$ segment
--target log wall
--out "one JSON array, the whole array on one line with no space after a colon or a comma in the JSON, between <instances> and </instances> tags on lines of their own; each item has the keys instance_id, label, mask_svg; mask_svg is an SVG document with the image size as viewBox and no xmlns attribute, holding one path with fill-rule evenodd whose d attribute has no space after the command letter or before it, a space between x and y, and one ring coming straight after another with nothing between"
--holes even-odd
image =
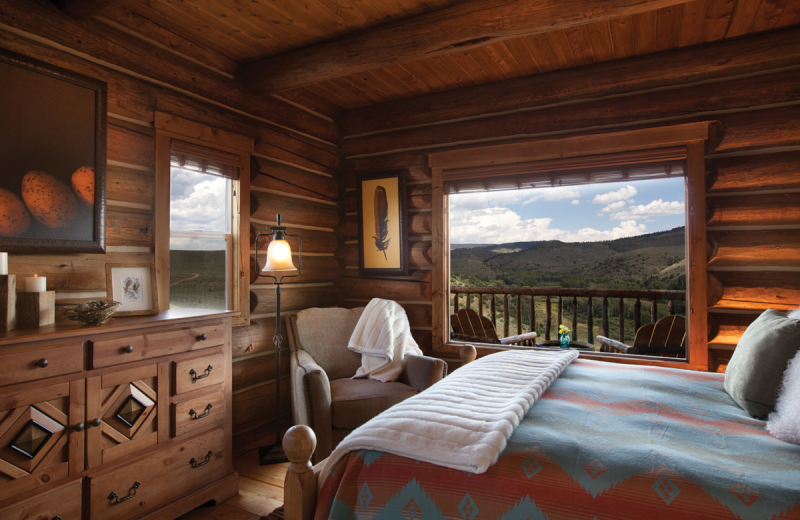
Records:
<instances>
[{"instance_id":1,"label":"log wall","mask_svg":"<svg viewBox=\"0 0 800 520\"><path fill-rule=\"evenodd\" d=\"M335 255L342 241L333 231L344 215L335 204L343 192L334 176L342 161L337 147L329 142L336 128L329 118L311 114L274 99L248 110L247 93L192 91L182 72L190 69L201 85L226 84L226 76L201 68L173 53L166 57L176 81L148 73L170 69L156 58L162 51L96 21L76 22L46 3L7 1L0 10L0 48L102 80L108 83L107 254L12 255L9 260L10 272L22 276L36 274L48 276L48 288L56 290L58 302L106 297L105 264L111 262L153 262L154 216L155 111L171 114L211 127L254 138L256 144L251 166L252 206L251 247L257 234L275 220L275 212L282 211L286 226L303 225L293 230L304 236L306 259L303 276L283 291L283 310L295 310L316 305L336 305L342 297L335 284L343 268ZM276 372L274 346L274 291L261 279L252 284L252 326L233 329L233 421L237 447L244 449L274 442ZM100 49L104 43L151 49L151 61L124 54L124 62ZM283 412L290 418L288 355L281 362Z\"/></svg>"},{"instance_id":2,"label":"log wall","mask_svg":"<svg viewBox=\"0 0 800 520\"><path fill-rule=\"evenodd\" d=\"M396 292L410 309L430 304L430 278L423 275L430 266L430 172L427 168L427 153L493 144L554 138L553 134L580 135L718 119L724 128L721 137L707 154L707 170L709 305L711 369L723 368L745 327L766 307L786 309L800 305L800 87L800 56L782 45L786 42L800 42L800 30L792 29L771 34L538 76L350 111L337 120L346 134L341 147L347 157L338 177L346 192L339 205L346 214L345 222L338 230L346 245L338 252L347 269L339 284L347 306L363 302L376 293ZM409 258L415 271L408 279L368 279L358 276L355 244L354 190L357 173L408 167L412 247ZM417 332L430 331L430 314L421 314L412 324Z\"/></svg>"}]
</instances>

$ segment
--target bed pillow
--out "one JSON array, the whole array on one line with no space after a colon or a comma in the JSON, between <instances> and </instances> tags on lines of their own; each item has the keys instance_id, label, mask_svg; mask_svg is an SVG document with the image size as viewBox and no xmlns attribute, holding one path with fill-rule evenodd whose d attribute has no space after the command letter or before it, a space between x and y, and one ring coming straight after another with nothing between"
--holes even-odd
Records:
<instances>
[{"instance_id":1,"label":"bed pillow","mask_svg":"<svg viewBox=\"0 0 800 520\"><path fill-rule=\"evenodd\" d=\"M767 426L768 431L775 437L788 442L800 445L800 350L790 362L784 375L774 412L769 415Z\"/></svg>"},{"instance_id":2,"label":"bed pillow","mask_svg":"<svg viewBox=\"0 0 800 520\"><path fill-rule=\"evenodd\" d=\"M739 405L753 417L764 419L774 410L779 385L790 359L794 357L800 347L800 320L792 319L773 309L767 309L746 329L727 366L724 383L725 390Z\"/></svg>"}]
</instances>

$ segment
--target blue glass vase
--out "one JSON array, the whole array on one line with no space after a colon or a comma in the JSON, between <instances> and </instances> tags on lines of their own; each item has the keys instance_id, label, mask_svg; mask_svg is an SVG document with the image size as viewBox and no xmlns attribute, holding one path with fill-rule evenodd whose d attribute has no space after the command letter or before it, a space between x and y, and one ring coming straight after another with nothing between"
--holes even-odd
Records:
<instances>
[{"instance_id":1,"label":"blue glass vase","mask_svg":"<svg viewBox=\"0 0 800 520\"><path fill-rule=\"evenodd\" d=\"M560 348L565 349L569 349L570 347L570 340L569 333L563 333L565 334L560 334Z\"/></svg>"}]
</instances>

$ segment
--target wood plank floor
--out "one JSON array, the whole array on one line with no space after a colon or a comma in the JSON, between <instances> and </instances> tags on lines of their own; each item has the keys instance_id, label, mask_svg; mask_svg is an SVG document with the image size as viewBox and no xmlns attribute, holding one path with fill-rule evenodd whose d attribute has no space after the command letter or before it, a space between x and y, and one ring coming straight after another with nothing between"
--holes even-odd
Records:
<instances>
[{"instance_id":1,"label":"wood plank floor","mask_svg":"<svg viewBox=\"0 0 800 520\"><path fill-rule=\"evenodd\" d=\"M234 459L234 469L239 475L239 494L220 505L216 506L201 507L183 515L177 520L259 520L270 513L276 508L283 505L283 491L284 479L288 463L260 467L258 459L258 450L252 450Z\"/></svg>"}]
</instances>

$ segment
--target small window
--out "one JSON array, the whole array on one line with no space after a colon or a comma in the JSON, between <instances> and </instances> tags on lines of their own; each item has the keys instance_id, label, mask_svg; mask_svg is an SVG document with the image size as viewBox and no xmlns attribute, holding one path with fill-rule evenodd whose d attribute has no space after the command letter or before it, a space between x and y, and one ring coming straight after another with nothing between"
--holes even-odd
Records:
<instances>
[{"instance_id":1,"label":"small window","mask_svg":"<svg viewBox=\"0 0 800 520\"><path fill-rule=\"evenodd\" d=\"M231 211L233 199L232 181L239 176L238 156L173 140L171 149L170 172L170 236L169 240L170 260L170 308L197 308L219 310L233 308L233 279L232 215Z\"/></svg>"}]
</instances>

